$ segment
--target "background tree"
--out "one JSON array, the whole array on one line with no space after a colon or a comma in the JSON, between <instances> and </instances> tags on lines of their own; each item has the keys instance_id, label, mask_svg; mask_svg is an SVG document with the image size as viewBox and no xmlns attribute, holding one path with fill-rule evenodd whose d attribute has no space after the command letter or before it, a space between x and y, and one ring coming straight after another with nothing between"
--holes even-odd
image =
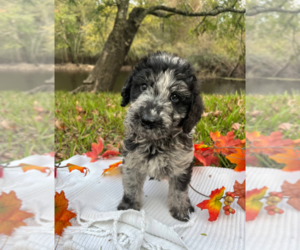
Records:
<instances>
[{"instance_id":1,"label":"background tree","mask_svg":"<svg viewBox=\"0 0 300 250\"><path fill-rule=\"evenodd\" d=\"M160 25L161 30L165 29L168 23L176 23L179 27L191 23L190 19L194 19L194 22L198 22L193 29L188 31L188 33L193 33L196 37L205 33L209 30L212 33L217 30L214 35L221 41L221 37L229 34L233 36L236 41L232 50L235 54L238 46L239 55L235 59L234 67L229 67L228 74L232 75L236 67L243 61L245 48L243 44L244 22L244 15L245 11L241 1L229 1L216 3L215 1L174 1L139 1L132 3L127 0L110 1L101 1L97 6L96 12L103 18L102 13L110 9L110 14L115 14L112 29L105 41L104 45L93 70L85 81L86 85L80 86L76 91L88 90L91 91L108 91L112 90L118 74L126 58L130 53L130 49L137 34L144 21L149 23L148 17L154 17L155 23ZM158 37L151 37L151 31L144 29L143 32L148 32L148 40L144 44L151 43L152 38L155 39ZM68 2L68 6L72 5L72 8L81 8L73 6L77 5L77 1L74 2ZM88 22L92 23L96 20L100 19L94 18L86 22L85 28L89 27ZM188 36L189 34L180 33L181 37ZM168 28L175 28L171 24ZM179 20L179 16L185 19ZM154 51L154 48L147 51ZM208 42L210 37L207 37Z\"/></svg>"},{"instance_id":2,"label":"background tree","mask_svg":"<svg viewBox=\"0 0 300 250\"><path fill-rule=\"evenodd\" d=\"M300 2L292 0L268 0L264 1L252 0L247 2L247 24L246 28L247 32L247 77L250 78L264 77L273 78L300 78L300 14Z\"/></svg>"},{"instance_id":3,"label":"background tree","mask_svg":"<svg viewBox=\"0 0 300 250\"><path fill-rule=\"evenodd\" d=\"M19 63L23 62L37 65L41 63L53 63L54 34L53 17L53 1L51 0L27 0L22 1L14 0L2 1L0 8L0 63Z\"/></svg>"}]
</instances>

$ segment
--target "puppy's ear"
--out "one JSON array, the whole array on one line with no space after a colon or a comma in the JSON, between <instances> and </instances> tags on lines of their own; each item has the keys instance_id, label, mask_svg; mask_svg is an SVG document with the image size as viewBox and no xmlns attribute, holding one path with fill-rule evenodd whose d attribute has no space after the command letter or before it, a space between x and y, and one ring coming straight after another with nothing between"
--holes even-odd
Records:
<instances>
[{"instance_id":1,"label":"puppy's ear","mask_svg":"<svg viewBox=\"0 0 300 250\"><path fill-rule=\"evenodd\" d=\"M201 118L201 117L203 110L203 104L202 99L199 93L193 97L192 107L191 108L186 120L184 121L183 126L183 132L188 134L189 133L190 133L193 128L194 128Z\"/></svg>"},{"instance_id":2,"label":"puppy's ear","mask_svg":"<svg viewBox=\"0 0 300 250\"><path fill-rule=\"evenodd\" d=\"M122 87L121 95L122 97L121 106L124 107L130 102L130 92L132 84L132 75L130 75L125 82L123 89Z\"/></svg>"}]
</instances>

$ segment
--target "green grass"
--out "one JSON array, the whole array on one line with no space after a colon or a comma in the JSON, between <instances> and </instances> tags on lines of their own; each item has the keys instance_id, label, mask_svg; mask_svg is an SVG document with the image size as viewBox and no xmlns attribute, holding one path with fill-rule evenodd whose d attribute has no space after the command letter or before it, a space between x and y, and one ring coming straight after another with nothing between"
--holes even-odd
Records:
<instances>
[{"instance_id":1,"label":"green grass","mask_svg":"<svg viewBox=\"0 0 300 250\"><path fill-rule=\"evenodd\" d=\"M97 138L102 137L106 144L112 144L114 145L121 144L124 137L123 130L123 122L127 108L120 107L121 99L120 94L106 93L95 94L89 93L79 93L75 95L65 92L59 91L55 93L56 99L55 111L56 123L59 122L62 128L56 126L55 139L55 151L57 154L57 160L66 159L74 155L84 153L91 150L91 144L97 141ZM194 137L194 143L198 143L202 141L207 144L211 144L209 133L217 130L224 134L232 130L231 126L234 122L241 124L240 129L235 132L237 138L243 139L245 136L244 130L245 124L245 95L233 94L235 95L203 95L204 104L206 109L205 112L209 114L198 123ZM220 115L213 115L217 111L221 111ZM82 108L81 112L75 108L77 107Z\"/></svg>"},{"instance_id":2,"label":"green grass","mask_svg":"<svg viewBox=\"0 0 300 250\"><path fill-rule=\"evenodd\" d=\"M0 162L7 162L12 160L19 159L34 154L42 154L51 152L54 148L54 93L37 93L33 95L29 95L24 93L12 91L2 91L0 94L0 101L1 105L0 112Z\"/></svg>"},{"instance_id":3,"label":"green grass","mask_svg":"<svg viewBox=\"0 0 300 250\"><path fill-rule=\"evenodd\" d=\"M300 122L300 94L295 92L291 94L285 93L281 95L247 95L246 98L246 130L250 132L254 131L258 131L265 135L268 135L272 132L279 130L279 125L283 123L288 123L293 125L290 129L286 130L281 130L285 138L294 139L300 138L300 128L299 130ZM260 111L261 113L255 116L255 111Z\"/></svg>"}]
</instances>

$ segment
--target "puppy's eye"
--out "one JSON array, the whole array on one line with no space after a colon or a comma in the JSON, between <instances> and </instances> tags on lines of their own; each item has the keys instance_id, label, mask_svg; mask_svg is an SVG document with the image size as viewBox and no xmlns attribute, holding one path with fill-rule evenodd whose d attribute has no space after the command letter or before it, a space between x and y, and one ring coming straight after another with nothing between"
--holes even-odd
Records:
<instances>
[{"instance_id":1,"label":"puppy's eye","mask_svg":"<svg viewBox=\"0 0 300 250\"><path fill-rule=\"evenodd\" d=\"M176 94L172 94L170 98L170 99L173 103L177 103L179 100L179 96Z\"/></svg>"},{"instance_id":2,"label":"puppy's eye","mask_svg":"<svg viewBox=\"0 0 300 250\"><path fill-rule=\"evenodd\" d=\"M146 84L142 84L140 87L140 89L142 92L146 90L148 87L148 85Z\"/></svg>"}]
</instances>

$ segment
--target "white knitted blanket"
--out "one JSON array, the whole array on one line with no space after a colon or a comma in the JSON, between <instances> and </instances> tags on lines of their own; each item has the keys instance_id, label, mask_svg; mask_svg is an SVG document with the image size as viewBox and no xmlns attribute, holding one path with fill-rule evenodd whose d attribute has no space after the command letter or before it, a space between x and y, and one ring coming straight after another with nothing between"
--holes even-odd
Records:
<instances>
[{"instance_id":1,"label":"white knitted blanket","mask_svg":"<svg viewBox=\"0 0 300 250\"><path fill-rule=\"evenodd\" d=\"M55 193L54 186L54 175L53 171L48 177L46 173L34 170L23 172L21 168L4 168L3 176L0 180L0 191L8 194L10 191L14 191L18 199L22 201L21 209L30 212L34 214L34 217L25 220L26 226L16 228L12 235L9 237L0 233L0 246L4 250L52 250L55 248L53 239L54 231L54 200L53 198ZM50 156L39 155L35 155L11 162L8 166L18 166L21 162L38 166L48 167L54 169L54 158Z\"/></svg>"},{"instance_id":2,"label":"white knitted blanket","mask_svg":"<svg viewBox=\"0 0 300 250\"><path fill-rule=\"evenodd\" d=\"M69 163L89 168L90 172L85 176L78 171L68 172L68 168L58 170L56 182L56 192L64 190L66 197L70 202L70 206L77 214L77 227L70 227L65 230L64 235L59 242L59 249L100 249L100 245L104 250L117 249L204 249L216 250L223 249L239 250L244 248L245 213L235 202L231 205L236 211L235 215L227 216L221 211L218 220L214 222L208 222L209 215L207 210L201 211L196 205L206 198L189 189L190 199L196 211L188 223L178 221L170 215L167 205L168 180L159 181L153 180L147 180L144 187L144 197L142 211L117 211L117 206L123 196L123 189L121 175L119 174L101 176L102 172L111 164L121 160L121 157L107 160L100 160L94 163L89 163L90 159L85 156L75 156L65 161L61 165ZM227 191L232 191L235 180L242 183L245 178L245 174L222 168L210 167L194 167L191 184L197 190L205 194L209 195L212 190L225 186Z\"/></svg>"},{"instance_id":3,"label":"white knitted blanket","mask_svg":"<svg viewBox=\"0 0 300 250\"><path fill-rule=\"evenodd\" d=\"M263 208L256 219L245 224L245 213L235 202L231 205L237 212L233 215L226 216L222 209L216 222L208 222L208 210L201 211L196 205L206 199L190 189L189 194L196 211L188 223L180 222L174 219L169 213L167 205L168 184L166 180L160 182L153 180L146 181L144 188L144 200L141 212L131 210L127 211L117 211L116 208L122 197L123 191L122 183L120 174L101 176L104 169L121 159L100 160L94 163L90 163L90 158L83 156L75 156L61 163L63 164L71 163L89 168L90 172L86 176L78 171L69 172L67 168L59 169L54 183L52 175L48 176L35 170L24 173L19 169L5 170L4 177L0 179L1 192L8 192L13 189L23 202L22 208L35 214L35 218L26 220L28 226L17 228L13 234L6 242L4 249L54 249L57 243L57 249L103 250L124 249L166 249L175 250L179 249L204 250L276 249L283 249L296 250L300 244L299 232L300 228L300 212L283 202L279 204L280 208L285 209L285 213L281 215L269 216ZM212 190L224 186L227 191L232 191L235 180L242 183L245 178L245 172L239 173L228 169L213 167L194 167L191 184L197 190L205 194L209 195ZM281 191L280 187L285 179L293 184L300 179L300 171L291 173L283 172L279 170L269 169L247 168L247 190L267 186L272 191ZM69 209L76 213L77 217L71 220L72 226L65 229L62 238L55 237L56 243L53 242L54 224L54 201L48 197L54 197L54 184L57 192L64 190L66 197L70 203ZM12 162L11 165L22 163L53 167L53 158L49 156L32 156L18 161ZM6 236L0 235L0 245L6 241Z\"/></svg>"}]
</instances>

